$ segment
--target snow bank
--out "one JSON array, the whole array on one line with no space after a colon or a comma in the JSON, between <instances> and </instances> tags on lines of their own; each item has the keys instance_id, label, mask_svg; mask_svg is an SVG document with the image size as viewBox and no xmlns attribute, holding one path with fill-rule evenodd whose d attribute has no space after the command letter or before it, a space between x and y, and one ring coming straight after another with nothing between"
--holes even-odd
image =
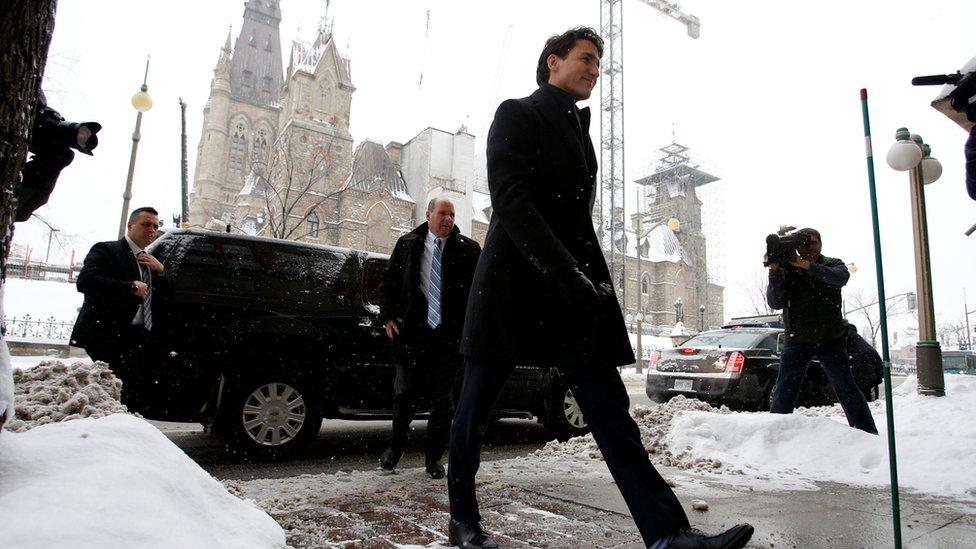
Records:
<instances>
[{"instance_id":1,"label":"snow bank","mask_svg":"<svg viewBox=\"0 0 976 549\"><path fill-rule=\"evenodd\" d=\"M127 411L120 401L121 381L117 379L105 363L81 361L68 365L60 361L42 361L35 367L24 370L17 369L12 372L15 385L15 419L4 425L7 430L18 432L42 425L87 417L96 418Z\"/></svg>"},{"instance_id":2,"label":"snow bank","mask_svg":"<svg viewBox=\"0 0 976 549\"><path fill-rule=\"evenodd\" d=\"M744 478L756 477L789 482L796 479L831 481L853 485L884 486L889 485L886 422L883 406L875 405L873 411L882 436L874 436L848 427L838 405L820 410L826 414L809 413L788 415L760 414L725 414L701 411L688 412L675 417L663 442L674 452L678 449L689 459L709 459L735 465L744 472ZM894 391L894 410L900 486L931 494L976 501L976 423L971 419L972 410L976 409L976 376L945 375L947 397L927 397L916 394L916 378L909 378Z\"/></svg>"},{"instance_id":3,"label":"snow bank","mask_svg":"<svg viewBox=\"0 0 976 549\"><path fill-rule=\"evenodd\" d=\"M150 424L131 415L118 414L99 419L86 419L46 425L21 433L6 433L0 439L0 512L0 547L16 547L20 549L57 547L92 548L173 547L194 548L252 548L285 547L284 532L272 518L251 504L234 497Z\"/></svg>"},{"instance_id":4,"label":"snow bank","mask_svg":"<svg viewBox=\"0 0 976 549\"><path fill-rule=\"evenodd\" d=\"M635 406L631 412L640 430L643 443L655 464L674 467L685 470L710 471L721 469L731 474L741 474L739 467L723 465L722 460L707 456L700 456L667 444L664 439L670 432L673 420L677 414L695 411L709 411L716 414L738 416L742 414L733 414L724 406L716 410L704 402L679 395L667 402L653 407ZM602 460L602 455L591 434L573 438L564 443L553 441L531 455L544 458L558 456L581 457Z\"/></svg>"}]
</instances>

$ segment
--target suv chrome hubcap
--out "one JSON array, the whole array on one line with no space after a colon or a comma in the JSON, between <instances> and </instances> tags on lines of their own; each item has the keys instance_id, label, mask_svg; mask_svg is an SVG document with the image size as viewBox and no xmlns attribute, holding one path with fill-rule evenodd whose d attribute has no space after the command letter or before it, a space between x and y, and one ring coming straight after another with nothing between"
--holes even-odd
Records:
<instances>
[{"instance_id":1,"label":"suv chrome hubcap","mask_svg":"<svg viewBox=\"0 0 976 549\"><path fill-rule=\"evenodd\" d=\"M305 422L307 410L302 395L293 387L285 383L269 383L254 390L245 400L242 412L243 427L248 436L257 443L267 446L277 446L287 443L297 436Z\"/></svg>"},{"instance_id":2,"label":"suv chrome hubcap","mask_svg":"<svg viewBox=\"0 0 976 549\"><path fill-rule=\"evenodd\" d=\"M566 393L564 397L563 408L564 414L569 424L573 427L582 429L586 427L586 423L581 410L571 390L567 389Z\"/></svg>"}]
</instances>

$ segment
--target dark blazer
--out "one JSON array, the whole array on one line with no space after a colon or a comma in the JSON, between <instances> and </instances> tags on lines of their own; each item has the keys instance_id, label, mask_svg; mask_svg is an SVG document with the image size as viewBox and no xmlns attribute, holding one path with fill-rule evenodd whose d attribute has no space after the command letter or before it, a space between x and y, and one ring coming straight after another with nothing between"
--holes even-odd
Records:
<instances>
[{"instance_id":1,"label":"dark blazer","mask_svg":"<svg viewBox=\"0 0 976 549\"><path fill-rule=\"evenodd\" d=\"M462 354L481 361L506 360L520 364L567 365L600 362L617 366L635 362L618 301L612 292L602 300L596 323L579 322L553 282L560 273L575 266L595 284L611 284L611 278L593 226L592 213L596 189L597 162L589 136L589 109L579 110L579 124L570 100L563 102L571 108L561 108L558 96L562 91L545 84L527 98L507 100L499 106L489 133L487 147L488 180L493 210L484 249L475 274L462 341Z\"/></svg>"},{"instance_id":2,"label":"dark blazer","mask_svg":"<svg viewBox=\"0 0 976 549\"><path fill-rule=\"evenodd\" d=\"M130 324L142 301L132 293L132 282L140 279L138 266L126 240L123 238L117 241L100 242L94 245L86 257L76 283L78 291L86 295L71 335L70 345L87 349L91 347L112 352L120 347L125 327ZM153 272L154 293L165 286L165 278Z\"/></svg>"},{"instance_id":3,"label":"dark blazer","mask_svg":"<svg viewBox=\"0 0 976 549\"><path fill-rule=\"evenodd\" d=\"M428 302L420 288L420 270L428 228L427 222L399 238L393 251L380 287L381 303L381 320L385 323L391 319L402 319L399 342L409 342L413 334L427 324ZM455 226L453 233L447 237L442 254L441 320L450 345L459 345L472 277L482 249L477 242L461 235L459 229Z\"/></svg>"}]
</instances>

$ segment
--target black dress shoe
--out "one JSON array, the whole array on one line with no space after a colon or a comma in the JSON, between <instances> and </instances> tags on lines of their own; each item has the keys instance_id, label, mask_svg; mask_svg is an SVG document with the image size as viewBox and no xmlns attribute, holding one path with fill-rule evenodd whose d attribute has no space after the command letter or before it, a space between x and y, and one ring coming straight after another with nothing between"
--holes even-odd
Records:
<instances>
[{"instance_id":1,"label":"black dress shoe","mask_svg":"<svg viewBox=\"0 0 976 549\"><path fill-rule=\"evenodd\" d=\"M400 459L402 453L396 451L392 448L388 448L383 454L379 460L381 468L386 471L393 471Z\"/></svg>"},{"instance_id":2,"label":"black dress shoe","mask_svg":"<svg viewBox=\"0 0 976 549\"><path fill-rule=\"evenodd\" d=\"M674 536L667 549L741 549L751 538L755 529L750 524L739 524L720 534L710 536L696 529L690 528L679 530Z\"/></svg>"},{"instance_id":3,"label":"black dress shoe","mask_svg":"<svg viewBox=\"0 0 976 549\"><path fill-rule=\"evenodd\" d=\"M480 524L471 525L459 522L450 518L448 530L449 536L449 543L464 549L498 549L499 545L495 542L481 529Z\"/></svg>"},{"instance_id":4,"label":"black dress shoe","mask_svg":"<svg viewBox=\"0 0 976 549\"><path fill-rule=\"evenodd\" d=\"M438 461L431 461L427 460L425 466L426 472L429 477L436 480L441 479L445 477L445 469L443 465Z\"/></svg>"}]
</instances>

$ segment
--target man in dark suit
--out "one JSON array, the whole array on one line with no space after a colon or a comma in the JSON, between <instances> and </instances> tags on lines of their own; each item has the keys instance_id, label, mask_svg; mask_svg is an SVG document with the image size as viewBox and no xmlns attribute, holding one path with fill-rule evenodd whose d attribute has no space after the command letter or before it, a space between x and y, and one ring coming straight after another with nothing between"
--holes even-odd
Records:
<instances>
[{"instance_id":1,"label":"man in dark suit","mask_svg":"<svg viewBox=\"0 0 976 549\"><path fill-rule=\"evenodd\" d=\"M444 478L444 468L440 461L447 447L452 409L451 393L461 361L459 345L471 281L481 251L478 243L461 235L454 222L455 214L453 205L447 198L434 198L428 205L425 222L399 239L393 251L381 287L381 318L385 321L387 334L394 346L398 361L394 391L392 441L380 460L381 468L393 471L405 449L417 399L424 396L430 410L427 433L425 464L427 474L434 479Z\"/></svg>"},{"instance_id":2,"label":"man in dark suit","mask_svg":"<svg viewBox=\"0 0 976 549\"><path fill-rule=\"evenodd\" d=\"M153 323L152 306L153 291L165 285L164 266L144 249L155 240L159 229L158 213L154 208L144 207L135 210L129 215L126 234L118 241L99 242L93 246L86 257L77 281L77 289L86 296L74 326L70 342L72 346L84 348L92 360L106 362L120 379L126 382L126 359L130 354L139 352L145 344ZM123 396L127 400L132 399L134 387L123 387Z\"/></svg>"},{"instance_id":3,"label":"man in dark suit","mask_svg":"<svg viewBox=\"0 0 976 549\"><path fill-rule=\"evenodd\" d=\"M707 536L691 528L677 497L650 462L629 409L628 395L615 367L636 362L592 220L597 164L589 134L590 110L579 110L574 103L589 97L599 75L603 41L592 28L577 28L549 39L539 59L537 74L539 89L527 98L505 101L499 106L487 139L487 168L493 211L483 253L476 269L462 340L465 363L464 382L451 433L448 478L451 512L449 540L462 547L498 547L481 528L475 486L483 425L514 365L556 365L576 398L642 536L648 547L742 547L752 535L752 526L741 524L718 536Z\"/></svg>"}]
</instances>

